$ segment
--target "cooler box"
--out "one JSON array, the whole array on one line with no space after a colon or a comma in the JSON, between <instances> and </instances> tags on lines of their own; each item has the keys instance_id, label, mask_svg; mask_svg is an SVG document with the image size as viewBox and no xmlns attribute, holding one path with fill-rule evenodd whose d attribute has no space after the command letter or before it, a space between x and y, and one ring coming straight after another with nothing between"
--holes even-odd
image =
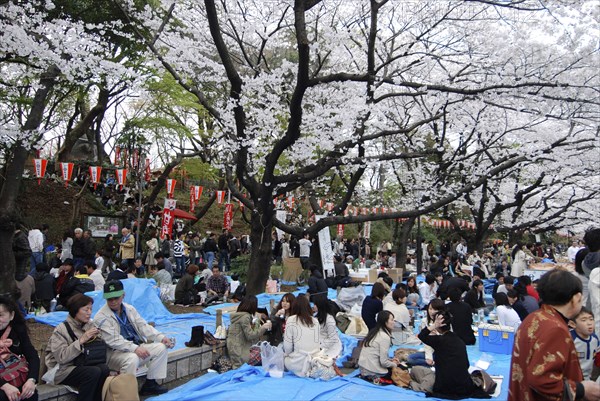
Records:
<instances>
[{"instance_id":1,"label":"cooler box","mask_svg":"<svg viewBox=\"0 0 600 401\"><path fill-rule=\"evenodd\" d=\"M483 352L487 352L503 354L511 354L512 352L514 341L514 328L506 326L487 324L481 324L478 328L478 334L479 350Z\"/></svg>"}]
</instances>

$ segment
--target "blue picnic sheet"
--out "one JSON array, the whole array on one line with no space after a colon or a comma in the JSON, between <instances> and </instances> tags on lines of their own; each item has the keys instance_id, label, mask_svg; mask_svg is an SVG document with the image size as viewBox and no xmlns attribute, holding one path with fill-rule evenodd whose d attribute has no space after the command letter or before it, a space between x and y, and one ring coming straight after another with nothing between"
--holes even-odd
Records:
<instances>
[{"instance_id":1,"label":"blue picnic sheet","mask_svg":"<svg viewBox=\"0 0 600 401\"><path fill-rule=\"evenodd\" d=\"M326 381L298 377L288 372L284 374L283 378L271 378L259 367L244 365L238 369L221 374L210 373L206 375L195 379L162 395L148 399L154 401L236 400L237 401L270 399L280 401L291 400L346 400L377 401L389 399L408 401L425 401L425 394L402 388L393 385L387 386L376 386L357 377L358 370L344 377L339 377ZM508 382L510 359L510 355L492 354L493 362L487 371L492 375L503 375L500 394L494 400L508 400ZM477 346L469 346L468 352L472 365L482 356ZM432 400L439 400L439 398L428 398ZM488 360L491 354L486 354Z\"/></svg>"},{"instance_id":2,"label":"blue picnic sheet","mask_svg":"<svg viewBox=\"0 0 600 401\"><path fill-rule=\"evenodd\" d=\"M172 314L164 305L160 299L159 292L154 279L144 279L132 278L126 280L122 280L125 292L124 302L134 306L144 319L149 322L154 322L156 328L162 333L176 339L176 345L172 351L184 348L184 343L190 339L191 327L201 325L206 329L214 333L216 328L216 317L203 313ZM30 316L40 323L56 326L65 320L68 312L53 312L42 315ZM94 300L92 315L93 317L105 303L102 290L85 293ZM223 323L229 326L229 315L223 315Z\"/></svg>"}]
</instances>

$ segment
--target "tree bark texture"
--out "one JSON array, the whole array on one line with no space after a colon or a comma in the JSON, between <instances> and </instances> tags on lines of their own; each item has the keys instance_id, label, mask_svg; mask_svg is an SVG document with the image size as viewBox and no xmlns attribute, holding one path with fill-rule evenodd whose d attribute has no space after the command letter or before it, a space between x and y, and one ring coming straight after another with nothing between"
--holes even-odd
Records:
<instances>
[{"instance_id":1,"label":"tree bark texture","mask_svg":"<svg viewBox=\"0 0 600 401\"><path fill-rule=\"evenodd\" d=\"M16 225L20 223L20 217L16 206L26 161L28 157L30 148L21 142L17 142L10 158L7 158L5 180L0 191L0 295L16 296L16 286L14 277L15 271L15 259L12 248L13 237ZM42 121L47 99L50 92L55 84L60 71L57 67L51 66L40 76L40 85L34 96L29 114L23 128L23 132L33 131L39 128Z\"/></svg>"}]
</instances>

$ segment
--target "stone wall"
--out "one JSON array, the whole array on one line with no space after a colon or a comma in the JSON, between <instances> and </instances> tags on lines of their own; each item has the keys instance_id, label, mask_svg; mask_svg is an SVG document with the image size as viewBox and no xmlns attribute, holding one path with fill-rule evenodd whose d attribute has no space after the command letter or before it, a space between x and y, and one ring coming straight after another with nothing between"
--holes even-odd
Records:
<instances>
[{"instance_id":1,"label":"stone wall","mask_svg":"<svg viewBox=\"0 0 600 401\"><path fill-rule=\"evenodd\" d=\"M186 348L175 351L169 353L167 371L167 376L162 382L162 384L168 383L177 380L205 371L209 368L217 357L225 353L225 343L223 342L219 345L214 347L206 345L196 348ZM66 386L60 385L41 384L38 387L39 400L56 401L76 401L76 395L68 390ZM138 383L140 387L143 382L144 371L138 375Z\"/></svg>"}]
</instances>

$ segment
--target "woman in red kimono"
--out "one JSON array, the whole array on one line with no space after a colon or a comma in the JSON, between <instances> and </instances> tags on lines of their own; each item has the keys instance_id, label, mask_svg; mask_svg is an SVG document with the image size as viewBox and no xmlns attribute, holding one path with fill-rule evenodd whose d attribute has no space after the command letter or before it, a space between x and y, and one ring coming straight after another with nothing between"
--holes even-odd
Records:
<instances>
[{"instance_id":1,"label":"woman in red kimono","mask_svg":"<svg viewBox=\"0 0 600 401\"><path fill-rule=\"evenodd\" d=\"M581 310L582 290L581 281L572 273L561 270L554 270L545 274L539 281L538 290L543 302L542 308L528 315L517 331L512 356L508 401L529 401L594 400L600 399L600 384L589 381L584 381L577 354L566 323ZM565 397L565 390L569 392L571 398Z\"/></svg>"}]
</instances>

